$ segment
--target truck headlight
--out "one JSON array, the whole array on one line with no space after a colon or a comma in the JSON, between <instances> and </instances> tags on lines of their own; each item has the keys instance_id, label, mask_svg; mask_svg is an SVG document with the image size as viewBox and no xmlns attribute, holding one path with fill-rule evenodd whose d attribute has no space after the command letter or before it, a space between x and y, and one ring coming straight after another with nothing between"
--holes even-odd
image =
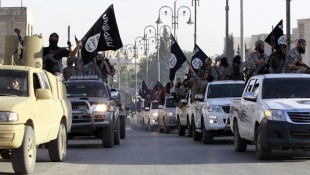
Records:
<instances>
[{"instance_id":1,"label":"truck headlight","mask_svg":"<svg viewBox=\"0 0 310 175\"><path fill-rule=\"evenodd\" d=\"M218 124L218 118L215 116L209 116L209 123L212 124Z\"/></svg>"},{"instance_id":2,"label":"truck headlight","mask_svg":"<svg viewBox=\"0 0 310 175\"><path fill-rule=\"evenodd\" d=\"M174 116L174 113L172 112L170 112L166 115L170 116Z\"/></svg>"},{"instance_id":3,"label":"truck headlight","mask_svg":"<svg viewBox=\"0 0 310 175\"><path fill-rule=\"evenodd\" d=\"M269 120L282 121L286 121L286 119L285 115L284 115L282 110L265 110L265 118Z\"/></svg>"},{"instance_id":4,"label":"truck headlight","mask_svg":"<svg viewBox=\"0 0 310 175\"><path fill-rule=\"evenodd\" d=\"M108 109L107 105L103 104L96 104L98 105L93 105L92 107L94 112L106 112Z\"/></svg>"},{"instance_id":5,"label":"truck headlight","mask_svg":"<svg viewBox=\"0 0 310 175\"><path fill-rule=\"evenodd\" d=\"M17 122L19 117L17 113L13 112L0 112L0 122Z\"/></svg>"},{"instance_id":6,"label":"truck headlight","mask_svg":"<svg viewBox=\"0 0 310 175\"><path fill-rule=\"evenodd\" d=\"M153 118L154 117L157 117L158 115L158 113L156 112L154 113L152 113Z\"/></svg>"},{"instance_id":7,"label":"truck headlight","mask_svg":"<svg viewBox=\"0 0 310 175\"><path fill-rule=\"evenodd\" d=\"M208 105L207 108L208 112L221 112L221 109L220 111L221 107L217 105Z\"/></svg>"}]
</instances>

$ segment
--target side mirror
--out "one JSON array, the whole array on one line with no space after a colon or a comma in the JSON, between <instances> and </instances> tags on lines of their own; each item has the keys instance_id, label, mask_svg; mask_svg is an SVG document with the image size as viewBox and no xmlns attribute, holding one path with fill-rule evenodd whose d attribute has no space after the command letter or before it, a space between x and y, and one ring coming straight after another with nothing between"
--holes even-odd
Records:
<instances>
[{"instance_id":1,"label":"side mirror","mask_svg":"<svg viewBox=\"0 0 310 175\"><path fill-rule=\"evenodd\" d=\"M159 109L163 109L163 105L159 105L158 107Z\"/></svg>"},{"instance_id":2,"label":"side mirror","mask_svg":"<svg viewBox=\"0 0 310 175\"><path fill-rule=\"evenodd\" d=\"M203 101L204 99L204 95L202 94L196 94L194 97L195 102L196 100L199 101Z\"/></svg>"},{"instance_id":3,"label":"side mirror","mask_svg":"<svg viewBox=\"0 0 310 175\"><path fill-rule=\"evenodd\" d=\"M118 92L116 91L112 91L111 94L111 99L117 99L118 97Z\"/></svg>"},{"instance_id":4,"label":"side mirror","mask_svg":"<svg viewBox=\"0 0 310 175\"><path fill-rule=\"evenodd\" d=\"M40 88L42 89L36 89L35 93L36 97L40 100L48 99L52 99L53 97L53 96L50 90L48 89L44 89Z\"/></svg>"},{"instance_id":5,"label":"side mirror","mask_svg":"<svg viewBox=\"0 0 310 175\"><path fill-rule=\"evenodd\" d=\"M148 107L143 108L146 110L144 111L150 111L150 108Z\"/></svg>"},{"instance_id":6,"label":"side mirror","mask_svg":"<svg viewBox=\"0 0 310 175\"><path fill-rule=\"evenodd\" d=\"M250 101L256 102L257 98L257 97L254 92L245 92L244 96L243 94L243 99Z\"/></svg>"}]
</instances>

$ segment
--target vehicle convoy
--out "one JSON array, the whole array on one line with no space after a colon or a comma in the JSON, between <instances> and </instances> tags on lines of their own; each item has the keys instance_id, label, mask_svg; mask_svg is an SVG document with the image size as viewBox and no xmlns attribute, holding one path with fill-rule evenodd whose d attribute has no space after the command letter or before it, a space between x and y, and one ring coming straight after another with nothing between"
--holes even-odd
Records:
<instances>
[{"instance_id":1,"label":"vehicle convoy","mask_svg":"<svg viewBox=\"0 0 310 175\"><path fill-rule=\"evenodd\" d=\"M164 101L164 105L159 105L159 112L157 122L158 120L158 132L161 133L169 134L172 129L176 129L177 125L176 118L176 108L175 101L173 97L174 96L166 96Z\"/></svg>"},{"instance_id":2,"label":"vehicle convoy","mask_svg":"<svg viewBox=\"0 0 310 175\"><path fill-rule=\"evenodd\" d=\"M229 119L230 106L231 100L236 99L240 99L243 91L244 85L244 81L238 81L229 80L225 81L219 81L209 82L206 87L205 94L196 94L193 102L191 106L192 118L191 116L192 121L191 123L193 134L193 140L198 141L202 140L206 144L212 143L215 136L227 135L231 135L231 132L228 119Z\"/></svg>"},{"instance_id":3,"label":"vehicle convoy","mask_svg":"<svg viewBox=\"0 0 310 175\"><path fill-rule=\"evenodd\" d=\"M68 98L71 102L72 106L72 128L69 134L69 138L76 136L96 136L102 138L102 146L106 148L111 148L115 144L120 144L120 125L119 110L117 105L112 96L108 86L102 81L95 76L76 76L65 82L65 85L67 89L67 93Z\"/></svg>"},{"instance_id":4,"label":"vehicle convoy","mask_svg":"<svg viewBox=\"0 0 310 175\"><path fill-rule=\"evenodd\" d=\"M144 124L144 128L146 128L151 132L155 131L155 130L158 126L158 120L157 122L159 111L159 102L156 100L152 101L151 102L150 107L145 107L145 110L143 116L144 120L143 118Z\"/></svg>"},{"instance_id":5,"label":"vehicle convoy","mask_svg":"<svg viewBox=\"0 0 310 175\"><path fill-rule=\"evenodd\" d=\"M234 134L234 143L235 151L240 152L244 152L247 148L247 144L255 144L255 150L257 159L270 159L272 155L272 150L278 149L282 150L289 149L310 149L310 91L309 87L310 83L310 75L302 74L267 74L252 77L245 87L241 100L234 100L231 104L231 114L230 119L232 123L231 128Z\"/></svg>"},{"instance_id":6,"label":"vehicle convoy","mask_svg":"<svg viewBox=\"0 0 310 175\"><path fill-rule=\"evenodd\" d=\"M0 66L0 77L1 81L0 88L0 150L2 158L7 150L10 152L13 168L16 173L29 173L33 171L36 160L36 146L40 144L45 144L48 150L51 161L63 161L66 155L67 132L71 127L71 104L66 96L66 89L62 82L58 80L55 76L41 69L22 66ZM18 87L13 87L12 82L18 82Z\"/></svg>"}]
</instances>

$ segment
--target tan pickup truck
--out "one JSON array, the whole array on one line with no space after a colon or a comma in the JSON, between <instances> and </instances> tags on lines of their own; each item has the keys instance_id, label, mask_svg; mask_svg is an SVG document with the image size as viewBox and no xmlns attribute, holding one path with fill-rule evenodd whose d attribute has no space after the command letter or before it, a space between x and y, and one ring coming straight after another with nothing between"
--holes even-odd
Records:
<instances>
[{"instance_id":1,"label":"tan pickup truck","mask_svg":"<svg viewBox=\"0 0 310 175\"><path fill-rule=\"evenodd\" d=\"M36 158L37 145L44 145L48 148L49 156L51 161L63 161L66 155L67 132L71 129L72 115L70 102L66 96L66 89L63 83L53 75L41 69L23 66L0 66L0 152L2 158L11 158L14 171L21 174L31 173L34 169Z\"/></svg>"}]
</instances>

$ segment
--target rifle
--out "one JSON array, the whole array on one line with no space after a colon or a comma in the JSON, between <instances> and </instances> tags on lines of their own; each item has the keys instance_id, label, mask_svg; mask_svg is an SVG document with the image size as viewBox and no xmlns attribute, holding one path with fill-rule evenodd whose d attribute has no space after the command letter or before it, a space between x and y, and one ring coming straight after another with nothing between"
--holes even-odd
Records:
<instances>
[{"instance_id":1,"label":"rifle","mask_svg":"<svg viewBox=\"0 0 310 175\"><path fill-rule=\"evenodd\" d=\"M23 40L21 36L20 35L20 29L15 28L14 31L18 36L18 38L20 42L21 46L23 46ZM22 60L23 50L23 48L20 49L21 51L19 55L19 60Z\"/></svg>"}]
</instances>

